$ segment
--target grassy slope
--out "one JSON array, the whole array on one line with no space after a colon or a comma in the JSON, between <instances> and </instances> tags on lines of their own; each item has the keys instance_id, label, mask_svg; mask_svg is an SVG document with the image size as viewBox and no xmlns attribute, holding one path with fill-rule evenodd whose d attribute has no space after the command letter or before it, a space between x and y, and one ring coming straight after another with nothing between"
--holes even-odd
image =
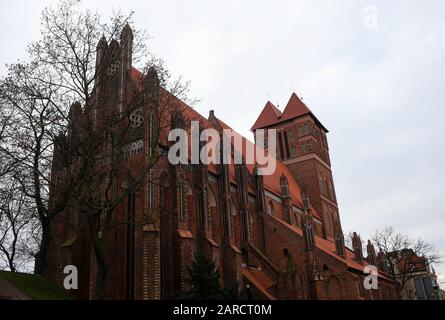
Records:
<instances>
[{"instance_id":1,"label":"grassy slope","mask_svg":"<svg viewBox=\"0 0 445 320\"><path fill-rule=\"evenodd\" d=\"M38 275L19 273L15 273L0 271L0 275L17 288L29 296L32 300L69 300L73 299L70 295L60 288Z\"/></svg>"}]
</instances>

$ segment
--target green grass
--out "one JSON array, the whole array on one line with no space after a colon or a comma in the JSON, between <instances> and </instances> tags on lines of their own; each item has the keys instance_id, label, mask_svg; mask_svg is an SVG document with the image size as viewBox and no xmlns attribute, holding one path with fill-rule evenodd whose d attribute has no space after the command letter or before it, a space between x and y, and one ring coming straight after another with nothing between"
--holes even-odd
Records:
<instances>
[{"instance_id":1,"label":"green grass","mask_svg":"<svg viewBox=\"0 0 445 320\"><path fill-rule=\"evenodd\" d=\"M33 300L71 300L74 298L71 296L62 289L53 284L39 275L19 273L14 273L10 272L0 271L0 275L17 288L23 292L27 295Z\"/></svg>"}]
</instances>

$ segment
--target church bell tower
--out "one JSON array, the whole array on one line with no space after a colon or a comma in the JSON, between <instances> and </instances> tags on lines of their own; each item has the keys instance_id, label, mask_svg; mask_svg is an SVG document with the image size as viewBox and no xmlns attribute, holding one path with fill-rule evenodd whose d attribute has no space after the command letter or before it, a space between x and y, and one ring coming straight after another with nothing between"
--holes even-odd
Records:
<instances>
[{"instance_id":1,"label":"church bell tower","mask_svg":"<svg viewBox=\"0 0 445 320\"><path fill-rule=\"evenodd\" d=\"M266 138L269 129L276 129L277 147L276 153L278 159L288 167L301 187L306 190L312 205L323 219L323 232L321 236L334 238L336 224L341 225L339 216L331 166L327 136L328 131L307 106L297 95L293 93L283 112L282 112L270 102L267 103L251 130L255 134L257 130L264 129ZM268 148L267 144L260 147Z\"/></svg>"}]
</instances>

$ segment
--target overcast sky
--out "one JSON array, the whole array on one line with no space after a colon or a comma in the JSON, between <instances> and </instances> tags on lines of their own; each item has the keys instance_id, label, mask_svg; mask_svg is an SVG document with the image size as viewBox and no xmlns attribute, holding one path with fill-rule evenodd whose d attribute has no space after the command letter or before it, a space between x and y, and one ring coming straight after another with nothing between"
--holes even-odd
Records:
<instances>
[{"instance_id":1,"label":"overcast sky","mask_svg":"<svg viewBox=\"0 0 445 320\"><path fill-rule=\"evenodd\" d=\"M138 28L147 30L152 37L149 44L152 51L163 58L174 75L191 81L191 96L201 100L195 108L205 116L213 108L217 116L251 139L250 129L268 99L283 109L293 91L300 95L315 114L330 131L329 138L334 177L344 232L351 230L359 232L365 240L379 228L392 224L398 231L422 238L436 245L445 257L445 186L445 174L442 166L445 162L445 136L443 132L445 91L445 1L432 1L294 1L153 1L145 0L107 1L87 0L84 5L108 15L112 8L135 11L135 22ZM39 15L44 6L56 2L47 0L0 0L0 64L26 58L25 45L39 37ZM445 275L444 264L435 268ZM1 65L0 74L6 69Z\"/></svg>"}]
</instances>

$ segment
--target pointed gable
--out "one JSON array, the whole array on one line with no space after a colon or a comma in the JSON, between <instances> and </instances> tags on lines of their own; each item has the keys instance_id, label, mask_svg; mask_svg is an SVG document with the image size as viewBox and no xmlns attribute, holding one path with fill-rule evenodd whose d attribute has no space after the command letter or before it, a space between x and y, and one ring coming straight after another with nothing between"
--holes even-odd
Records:
<instances>
[{"instance_id":1,"label":"pointed gable","mask_svg":"<svg viewBox=\"0 0 445 320\"><path fill-rule=\"evenodd\" d=\"M282 118L283 121L302 116L311 113L310 109L301 101L295 93L293 93L283 113Z\"/></svg>"},{"instance_id":2,"label":"pointed gable","mask_svg":"<svg viewBox=\"0 0 445 320\"><path fill-rule=\"evenodd\" d=\"M282 114L280 110L276 107L269 101L268 101L259 116L251 130L254 130L268 126L276 122L281 118Z\"/></svg>"}]
</instances>

